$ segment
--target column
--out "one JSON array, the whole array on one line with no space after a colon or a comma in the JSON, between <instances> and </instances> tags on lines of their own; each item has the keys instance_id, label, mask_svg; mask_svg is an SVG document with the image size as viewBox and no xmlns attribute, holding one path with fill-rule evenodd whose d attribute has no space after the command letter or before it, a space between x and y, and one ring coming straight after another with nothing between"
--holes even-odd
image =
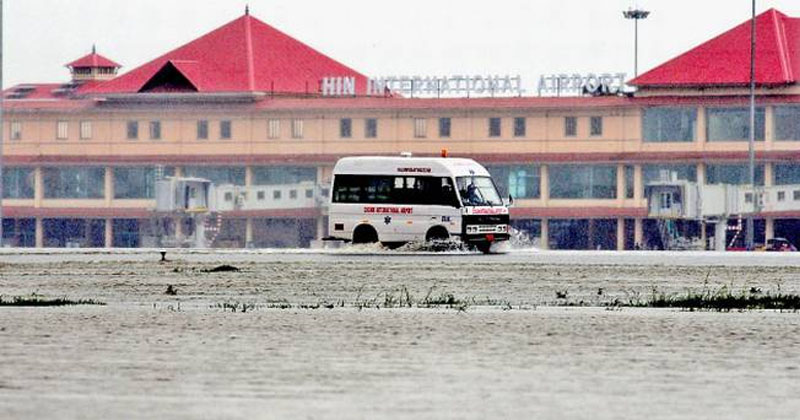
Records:
<instances>
[{"instance_id":1,"label":"column","mask_svg":"<svg viewBox=\"0 0 800 420\"><path fill-rule=\"evenodd\" d=\"M727 223L727 219L721 219L716 222L715 228L715 251L723 252L726 251L726 243Z\"/></svg>"},{"instance_id":2,"label":"column","mask_svg":"<svg viewBox=\"0 0 800 420\"><path fill-rule=\"evenodd\" d=\"M619 252L625 250L625 218L617 218L616 241L616 247Z\"/></svg>"},{"instance_id":3,"label":"column","mask_svg":"<svg viewBox=\"0 0 800 420\"><path fill-rule=\"evenodd\" d=\"M104 225L104 248L113 248L113 218L106 218Z\"/></svg>"},{"instance_id":4,"label":"column","mask_svg":"<svg viewBox=\"0 0 800 420\"><path fill-rule=\"evenodd\" d=\"M546 206L548 201L550 197L549 188L549 165L544 164L540 168L540 196L542 203ZM544 219L543 224L544 226Z\"/></svg>"},{"instance_id":5,"label":"column","mask_svg":"<svg viewBox=\"0 0 800 420\"><path fill-rule=\"evenodd\" d=\"M314 239L320 240L325 237L327 236L327 235L324 217L324 216L319 215L321 216L317 216L316 221L316 238Z\"/></svg>"},{"instance_id":6,"label":"column","mask_svg":"<svg viewBox=\"0 0 800 420\"><path fill-rule=\"evenodd\" d=\"M707 244L708 240L707 239L706 226L706 222L707 221L703 220L700 223L700 230L701 240L703 244L703 250L707 250L708 249Z\"/></svg>"},{"instance_id":7,"label":"column","mask_svg":"<svg viewBox=\"0 0 800 420\"><path fill-rule=\"evenodd\" d=\"M696 144L698 149L703 149L705 144L707 140L706 119L706 112L704 107L698 107L697 112L697 121L696 125L697 129L696 138Z\"/></svg>"},{"instance_id":8,"label":"column","mask_svg":"<svg viewBox=\"0 0 800 420\"><path fill-rule=\"evenodd\" d=\"M766 245L766 241L774 238L774 225L775 219L771 217L767 217L763 220L765 220L765 238L764 242Z\"/></svg>"},{"instance_id":9,"label":"column","mask_svg":"<svg viewBox=\"0 0 800 420\"><path fill-rule=\"evenodd\" d=\"M704 163L701 162L696 164L697 185L701 186L706 184L706 168Z\"/></svg>"},{"instance_id":10,"label":"column","mask_svg":"<svg viewBox=\"0 0 800 420\"><path fill-rule=\"evenodd\" d=\"M105 184L104 189L105 207L111 207L114 195L113 174L113 167L105 167L104 180Z\"/></svg>"},{"instance_id":11,"label":"column","mask_svg":"<svg viewBox=\"0 0 800 420\"><path fill-rule=\"evenodd\" d=\"M771 162L764 162L764 187L770 187L774 185L774 164Z\"/></svg>"},{"instance_id":12,"label":"column","mask_svg":"<svg viewBox=\"0 0 800 420\"><path fill-rule=\"evenodd\" d=\"M35 220L35 248L44 248L44 235L43 222L43 218L37 217Z\"/></svg>"},{"instance_id":13,"label":"column","mask_svg":"<svg viewBox=\"0 0 800 420\"><path fill-rule=\"evenodd\" d=\"M179 216L180 217L175 217L173 220L175 231L175 236L176 240L180 243L182 243L184 239L183 225L182 220L183 222L183 218Z\"/></svg>"},{"instance_id":14,"label":"column","mask_svg":"<svg viewBox=\"0 0 800 420\"><path fill-rule=\"evenodd\" d=\"M644 247L643 236L643 218L634 218L634 243L639 245L640 247Z\"/></svg>"},{"instance_id":15,"label":"column","mask_svg":"<svg viewBox=\"0 0 800 420\"><path fill-rule=\"evenodd\" d=\"M245 248L253 248L253 240L254 234L253 227L254 229L253 223L253 219L249 217L245 221Z\"/></svg>"},{"instance_id":16,"label":"column","mask_svg":"<svg viewBox=\"0 0 800 420\"><path fill-rule=\"evenodd\" d=\"M541 233L540 242L540 249L545 250L549 249L549 220L544 217L541 221L540 235Z\"/></svg>"},{"instance_id":17,"label":"column","mask_svg":"<svg viewBox=\"0 0 800 420\"><path fill-rule=\"evenodd\" d=\"M245 188L246 186L248 190L253 184L253 170L252 166L246 166L245 169Z\"/></svg>"},{"instance_id":18,"label":"column","mask_svg":"<svg viewBox=\"0 0 800 420\"><path fill-rule=\"evenodd\" d=\"M765 122L764 120L765 128L765 136L764 141L766 150L771 150L775 136L774 125L774 106L765 106Z\"/></svg>"},{"instance_id":19,"label":"column","mask_svg":"<svg viewBox=\"0 0 800 420\"><path fill-rule=\"evenodd\" d=\"M616 183L616 192L618 204L619 208L623 206L626 195L625 174L625 164L618 164L617 166Z\"/></svg>"},{"instance_id":20,"label":"column","mask_svg":"<svg viewBox=\"0 0 800 420\"><path fill-rule=\"evenodd\" d=\"M41 167L36 167L34 171L34 207L39 209L42 205L42 202L44 198L44 192L43 171Z\"/></svg>"}]
</instances>

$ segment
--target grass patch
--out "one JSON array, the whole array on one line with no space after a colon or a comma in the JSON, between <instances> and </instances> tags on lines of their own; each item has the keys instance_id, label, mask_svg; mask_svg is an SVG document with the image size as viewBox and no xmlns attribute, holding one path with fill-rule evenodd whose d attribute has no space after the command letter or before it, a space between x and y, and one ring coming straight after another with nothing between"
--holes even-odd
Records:
<instances>
[{"instance_id":1,"label":"grass patch","mask_svg":"<svg viewBox=\"0 0 800 420\"><path fill-rule=\"evenodd\" d=\"M745 289L735 292L725 285L715 290L705 288L699 291L688 291L684 294L676 295L671 295L659 292L654 289L650 298L622 306L661 308L678 308L692 310L705 310L725 312L735 310L769 310L796 311L800 310L800 295L794 294L762 292L760 288Z\"/></svg>"},{"instance_id":2,"label":"grass patch","mask_svg":"<svg viewBox=\"0 0 800 420\"><path fill-rule=\"evenodd\" d=\"M48 298L34 293L28 296L16 296L8 297L0 296L0 307L48 307L63 306L86 305L105 305L105 303L91 299L81 299L73 300L65 297L55 298Z\"/></svg>"}]
</instances>

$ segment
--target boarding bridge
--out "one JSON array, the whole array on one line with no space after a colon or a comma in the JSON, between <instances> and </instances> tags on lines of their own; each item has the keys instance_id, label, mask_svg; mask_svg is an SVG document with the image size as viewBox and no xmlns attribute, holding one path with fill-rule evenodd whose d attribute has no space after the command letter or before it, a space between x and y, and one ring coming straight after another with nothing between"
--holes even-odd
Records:
<instances>
[{"instance_id":1,"label":"boarding bridge","mask_svg":"<svg viewBox=\"0 0 800 420\"><path fill-rule=\"evenodd\" d=\"M211 247L222 229L223 216L225 212L264 210L287 210L313 208L320 208L327 206L328 186L322 186L310 181L287 185L241 186L229 184L215 185L210 180L199 178L175 177L165 177L156 181L156 203L155 218L190 216L194 232L190 238L167 238L167 245L180 247L185 246L204 248Z\"/></svg>"},{"instance_id":2,"label":"boarding bridge","mask_svg":"<svg viewBox=\"0 0 800 420\"><path fill-rule=\"evenodd\" d=\"M755 191L748 185L736 185L724 184L710 185L677 179L675 172L661 175L661 180L648 183L645 187L649 217L659 220L659 228L665 247L678 239L677 232L669 227L678 219L702 221L715 224L715 250L726 250L725 235L728 219L741 217L760 212L800 211L800 185L758 186Z\"/></svg>"}]
</instances>

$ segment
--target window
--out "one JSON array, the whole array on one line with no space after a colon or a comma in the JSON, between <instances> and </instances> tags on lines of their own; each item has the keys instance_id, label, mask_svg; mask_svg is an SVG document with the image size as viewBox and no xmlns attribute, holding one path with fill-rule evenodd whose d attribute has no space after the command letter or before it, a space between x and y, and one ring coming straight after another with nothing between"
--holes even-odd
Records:
<instances>
[{"instance_id":1,"label":"window","mask_svg":"<svg viewBox=\"0 0 800 420\"><path fill-rule=\"evenodd\" d=\"M785 201L786 195L785 191L778 191L777 196L777 201Z\"/></svg>"},{"instance_id":2,"label":"window","mask_svg":"<svg viewBox=\"0 0 800 420\"><path fill-rule=\"evenodd\" d=\"M208 121L206 120L199 120L197 123L197 139L200 140L204 140L208 139L209 134L208 125Z\"/></svg>"},{"instance_id":3,"label":"window","mask_svg":"<svg viewBox=\"0 0 800 420\"><path fill-rule=\"evenodd\" d=\"M493 117L489 119L489 134L488 132L489 137L500 137L501 135L501 118Z\"/></svg>"},{"instance_id":4,"label":"window","mask_svg":"<svg viewBox=\"0 0 800 420\"><path fill-rule=\"evenodd\" d=\"M451 118L447 117L439 118L438 123L439 121L439 137L444 138L449 138L451 135ZM423 129L422 132L427 131ZM415 129L415 135L416 133L416 127Z\"/></svg>"},{"instance_id":5,"label":"window","mask_svg":"<svg viewBox=\"0 0 800 420\"><path fill-rule=\"evenodd\" d=\"M305 182L311 182L316 183L317 179L317 172L315 167L291 166L264 166L262 167L253 167L252 172L254 185L284 185L297 184Z\"/></svg>"},{"instance_id":6,"label":"window","mask_svg":"<svg viewBox=\"0 0 800 420\"><path fill-rule=\"evenodd\" d=\"M81 121L80 124L80 139L86 140L87 139L91 139L93 134L92 133L92 122L90 121Z\"/></svg>"},{"instance_id":7,"label":"window","mask_svg":"<svg viewBox=\"0 0 800 420\"><path fill-rule=\"evenodd\" d=\"M10 124L10 139L13 140L21 140L22 138L22 126L21 122L17 121L12 121Z\"/></svg>"},{"instance_id":8,"label":"window","mask_svg":"<svg viewBox=\"0 0 800 420\"><path fill-rule=\"evenodd\" d=\"M773 164L774 184L777 185L783 185L800 184L800 163L779 163Z\"/></svg>"},{"instance_id":9,"label":"window","mask_svg":"<svg viewBox=\"0 0 800 420\"><path fill-rule=\"evenodd\" d=\"M337 175L334 180L333 203L363 203L386 204L420 204L458 206L457 198L452 179L445 177L421 177L354 175Z\"/></svg>"},{"instance_id":10,"label":"window","mask_svg":"<svg viewBox=\"0 0 800 420\"><path fill-rule=\"evenodd\" d=\"M158 140L161 139L161 122L159 121L151 121L149 125L150 137L150 139L154 140Z\"/></svg>"},{"instance_id":11,"label":"window","mask_svg":"<svg viewBox=\"0 0 800 420\"><path fill-rule=\"evenodd\" d=\"M68 122L66 121L58 121L57 124L57 129L56 138L60 140L66 140L68 137Z\"/></svg>"},{"instance_id":12,"label":"window","mask_svg":"<svg viewBox=\"0 0 800 420\"><path fill-rule=\"evenodd\" d=\"M278 139L280 136L280 120L276 119L272 119L268 120L268 138L271 139Z\"/></svg>"},{"instance_id":13,"label":"window","mask_svg":"<svg viewBox=\"0 0 800 420\"><path fill-rule=\"evenodd\" d=\"M508 166L488 166L487 169L490 173L500 193L504 197L510 195L516 199L520 198L527 199L536 199L540 198L540 190L541 184L540 167L537 165L512 165Z\"/></svg>"},{"instance_id":14,"label":"window","mask_svg":"<svg viewBox=\"0 0 800 420\"><path fill-rule=\"evenodd\" d=\"M565 137L575 137L577 134L577 118L573 116L569 116L564 118L564 129Z\"/></svg>"},{"instance_id":15,"label":"window","mask_svg":"<svg viewBox=\"0 0 800 420\"><path fill-rule=\"evenodd\" d=\"M14 168L4 167L2 171L3 193L3 198L8 199L30 199L34 198L34 168Z\"/></svg>"},{"instance_id":16,"label":"window","mask_svg":"<svg viewBox=\"0 0 800 420\"><path fill-rule=\"evenodd\" d=\"M257 194L257 200L262 201L265 199L265 191L258 191Z\"/></svg>"},{"instance_id":17,"label":"window","mask_svg":"<svg viewBox=\"0 0 800 420\"><path fill-rule=\"evenodd\" d=\"M427 138L427 119L423 118L414 118L414 138Z\"/></svg>"},{"instance_id":18,"label":"window","mask_svg":"<svg viewBox=\"0 0 800 420\"><path fill-rule=\"evenodd\" d=\"M138 139L139 136L138 131L139 127L137 121L128 121L127 124L127 139L132 140Z\"/></svg>"},{"instance_id":19,"label":"window","mask_svg":"<svg viewBox=\"0 0 800 420\"><path fill-rule=\"evenodd\" d=\"M522 137L526 136L526 118L522 117L515 117L514 120L514 127L513 131L514 137Z\"/></svg>"},{"instance_id":20,"label":"window","mask_svg":"<svg viewBox=\"0 0 800 420\"><path fill-rule=\"evenodd\" d=\"M189 177L193 177L204 178L209 180L218 186L223 184L240 185L240 186L245 184L245 171L244 167L223 166L190 166L184 168L184 176Z\"/></svg>"},{"instance_id":21,"label":"window","mask_svg":"<svg viewBox=\"0 0 800 420\"><path fill-rule=\"evenodd\" d=\"M794 190L793 193L793 200L796 201L800 201L800 190Z\"/></svg>"},{"instance_id":22,"label":"window","mask_svg":"<svg viewBox=\"0 0 800 420\"><path fill-rule=\"evenodd\" d=\"M673 194L670 192L664 192L660 193L660 209L663 210L668 210L672 208Z\"/></svg>"},{"instance_id":23,"label":"window","mask_svg":"<svg viewBox=\"0 0 800 420\"><path fill-rule=\"evenodd\" d=\"M155 198L155 187L156 169L152 167L118 167L113 169L114 199L150 199Z\"/></svg>"},{"instance_id":24,"label":"window","mask_svg":"<svg viewBox=\"0 0 800 420\"><path fill-rule=\"evenodd\" d=\"M308 200L309 199L313 198L314 192L314 190L312 189L306 189L305 192L305 196Z\"/></svg>"},{"instance_id":25,"label":"window","mask_svg":"<svg viewBox=\"0 0 800 420\"><path fill-rule=\"evenodd\" d=\"M591 116L590 119L590 136L602 136L603 132L603 118L600 116Z\"/></svg>"},{"instance_id":26,"label":"window","mask_svg":"<svg viewBox=\"0 0 800 420\"><path fill-rule=\"evenodd\" d=\"M373 118L369 118L365 120L365 138L377 138L378 124L377 119Z\"/></svg>"},{"instance_id":27,"label":"window","mask_svg":"<svg viewBox=\"0 0 800 420\"><path fill-rule=\"evenodd\" d=\"M348 118L342 118L339 125L340 131L340 138L352 138L352 119Z\"/></svg>"},{"instance_id":28,"label":"window","mask_svg":"<svg viewBox=\"0 0 800 420\"><path fill-rule=\"evenodd\" d=\"M646 142L691 142L695 140L695 135L697 115L697 109L693 108L654 107L644 109L643 114L643 140Z\"/></svg>"},{"instance_id":29,"label":"window","mask_svg":"<svg viewBox=\"0 0 800 420\"><path fill-rule=\"evenodd\" d=\"M96 167L46 167L42 170L44 189L44 198L53 199L100 199L104 198L105 179L105 169Z\"/></svg>"},{"instance_id":30,"label":"window","mask_svg":"<svg viewBox=\"0 0 800 420\"><path fill-rule=\"evenodd\" d=\"M800 141L800 106L775 106L774 111L775 140L782 141Z\"/></svg>"},{"instance_id":31,"label":"window","mask_svg":"<svg viewBox=\"0 0 800 420\"><path fill-rule=\"evenodd\" d=\"M273 198L274 200L278 200L281 199L281 191L279 190L274 190L273 193Z\"/></svg>"},{"instance_id":32,"label":"window","mask_svg":"<svg viewBox=\"0 0 800 420\"><path fill-rule=\"evenodd\" d=\"M609 165L595 165L591 166L573 165L554 165L549 167L549 175L550 197L556 199L617 199L616 177L617 167Z\"/></svg>"},{"instance_id":33,"label":"window","mask_svg":"<svg viewBox=\"0 0 800 420\"><path fill-rule=\"evenodd\" d=\"M304 136L304 120L300 119L293 119L292 122L292 138L297 139L302 139Z\"/></svg>"},{"instance_id":34,"label":"window","mask_svg":"<svg viewBox=\"0 0 800 420\"><path fill-rule=\"evenodd\" d=\"M297 199L298 195L297 190L293 189L289 191L289 198L295 200L293 199Z\"/></svg>"},{"instance_id":35,"label":"window","mask_svg":"<svg viewBox=\"0 0 800 420\"><path fill-rule=\"evenodd\" d=\"M753 203L753 193L745 193L745 202L748 203Z\"/></svg>"},{"instance_id":36,"label":"window","mask_svg":"<svg viewBox=\"0 0 800 420\"><path fill-rule=\"evenodd\" d=\"M709 108L706 113L707 117L707 141L748 141L750 134L750 119L749 108L742 107L740 108ZM764 141L765 125L765 109L762 107L757 107L755 117L755 138L760 141Z\"/></svg>"},{"instance_id":37,"label":"window","mask_svg":"<svg viewBox=\"0 0 800 420\"><path fill-rule=\"evenodd\" d=\"M223 139L231 139L232 137L232 122L229 120L222 120L224 121L220 121L220 138Z\"/></svg>"},{"instance_id":38,"label":"window","mask_svg":"<svg viewBox=\"0 0 800 420\"><path fill-rule=\"evenodd\" d=\"M231 192L225 192L224 197L224 201L229 202L233 201L233 193Z\"/></svg>"},{"instance_id":39,"label":"window","mask_svg":"<svg viewBox=\"0 0 800 420\"><path fill-rule=\"evenodd\" d=\"M749 184L749 165L745 163L741 164L706 164L706 184L723 184L744 185ZM756 165L755 176L756 185L764 185L764 164Z\"/></svg>"}]
</instances>

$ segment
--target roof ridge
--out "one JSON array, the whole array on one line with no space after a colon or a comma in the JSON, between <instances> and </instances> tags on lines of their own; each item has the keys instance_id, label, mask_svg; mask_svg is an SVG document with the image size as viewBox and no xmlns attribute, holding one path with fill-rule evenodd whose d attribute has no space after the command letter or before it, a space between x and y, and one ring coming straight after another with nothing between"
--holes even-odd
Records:
<instances>
[{"instance_id":1,"label":"roof ridge","mask_svg":"<svg viewBox=\"0 0 800 420\"><path fill-rule=\"evenodd\" d=\"M250 91L255 91L255 78L254 59L252 35L251 20L248 9L244 20L245 28L246 58L247 60L247 67L248 87Z\"/></svg>"},{"instance_id":2,"label":"roof ridge","mask_svg":"<svg viewBox=\"0 0 800 420\"><path fill-rule=\"evenodd\" d=\"M779 60L786 80L791 82L793 79L792 69L790 64L789 47L787 43L788 42L785 31L784 19L778 14L776 10L772 9L774 11L772 14L775 29Z\"/></svg>"}]
</instances>

